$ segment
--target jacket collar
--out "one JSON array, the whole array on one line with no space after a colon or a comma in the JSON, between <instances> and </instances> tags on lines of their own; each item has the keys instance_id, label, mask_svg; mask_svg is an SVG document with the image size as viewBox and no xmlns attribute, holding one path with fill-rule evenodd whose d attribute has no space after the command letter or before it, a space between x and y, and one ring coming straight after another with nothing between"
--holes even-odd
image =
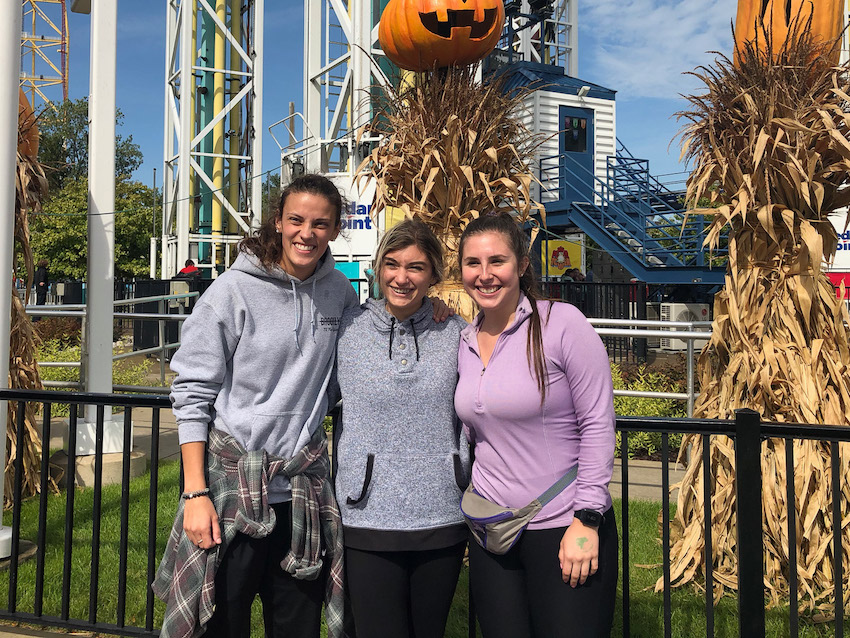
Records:
<instances>
[{"instance_id":1,"label":"jacket collar","mask_svg":"<svg viewBox=\"0 0 850 638\"><path fill-rule=\"evenodd\" d=\"M532 301L521 291L513 321L502 333L507 335L517 331L524 321L530 317L532 309L531 305ZM476 317L472 323L462 330L461 334L461 338L477 350L477 335L484 317L483 310Z\"/></svg>"}]
</instances>

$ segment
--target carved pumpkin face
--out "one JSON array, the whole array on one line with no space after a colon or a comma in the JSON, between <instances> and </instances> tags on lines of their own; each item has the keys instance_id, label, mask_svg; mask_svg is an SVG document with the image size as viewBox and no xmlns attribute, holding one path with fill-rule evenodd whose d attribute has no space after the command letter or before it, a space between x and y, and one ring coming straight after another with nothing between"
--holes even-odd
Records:
<instances>
[{"instance_id":1,"label":"carved pumpkin face","mask_svg":"<svg viewBox=\"0 0 850 638\"><path fill-rule=\"evenodd\" d=\"M743 49L743 44L758 37L759 48L763 50L767 47L765 34L770 33L773 56L781 49L793 26L795 20L799 20L799 28L802 29L810 17L812 33L816 42L829 44L841 34L843 0L739 0L735 25L735 56L736 62ZM839 51L835 48L833 64L837 64Z\"/></svg>"},{"instance_id":2,"label":"carved pumpkin face","mask_svg":"<svg viewBox=\"0 0 850 638\"><path fill-rule=\"evenodd\" d=\"M379 40L386 55L401 68L417 72L436 67L471 64L483 58L494 48L500 37L505 17L503 0L391 0L382 14L379 29Z\"/></svg>"}]
</instances>

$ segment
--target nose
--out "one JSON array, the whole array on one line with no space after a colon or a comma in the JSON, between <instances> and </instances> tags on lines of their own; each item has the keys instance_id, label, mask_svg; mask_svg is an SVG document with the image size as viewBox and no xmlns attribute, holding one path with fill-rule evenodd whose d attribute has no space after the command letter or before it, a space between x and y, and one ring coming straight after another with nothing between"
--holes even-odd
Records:
<instances>
[{"instance_id":1,"label":"nose","mask_svg":"<svg viewBox=\"0 0 850 638\"><path fill-rule=\"evenodd\" d=\"M481 273L479 279L486 281L490 279L492 275L490 271L489 265L484 262L481 266Z\"/></svg>"}]
</instances>

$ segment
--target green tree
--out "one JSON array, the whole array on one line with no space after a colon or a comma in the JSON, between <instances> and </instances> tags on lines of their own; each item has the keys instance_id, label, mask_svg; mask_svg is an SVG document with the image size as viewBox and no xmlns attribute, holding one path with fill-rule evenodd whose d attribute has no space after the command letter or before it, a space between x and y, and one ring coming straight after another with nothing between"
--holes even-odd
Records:
<instances>
[{"instance_id":1,"label":"green tree","mask_svg":"<svg viewBox=\"0 0 850 638\"><path fill-rule=\"evenodd\" d=\"M85 279L87 266L87 216L88 196L87 179L72 179L45 204L43 212L30 218L31 240L36 260L44 258L49 259L51 279ZM115 277L145 276L149 274L150 237L153 227L159 228L161 223L161 213L157 205L160 193L139 182L123 179L116 183L115 246Z\"/></svg>"},{"instance_id":2,"label":"green tree","mask_svg":"<svg viewBox=\"0 0 850 638\"><path fill-rule=\"evenodd\" d=\"M47 173L50 187L50 194L60 190L68 180L79 180L87 177L88 163L88 98L82 98L74 101L67 100L59 105L56 110L46 109L39 117L38 125L40 134L39 159L48 169ZM128 177L142 164L143 156L139 146L133 142L133 136L116 135L116 177ZM119 108L116 112L116 127L121 127L123 123L123 115Z\"/></svg>"}]
</instances>

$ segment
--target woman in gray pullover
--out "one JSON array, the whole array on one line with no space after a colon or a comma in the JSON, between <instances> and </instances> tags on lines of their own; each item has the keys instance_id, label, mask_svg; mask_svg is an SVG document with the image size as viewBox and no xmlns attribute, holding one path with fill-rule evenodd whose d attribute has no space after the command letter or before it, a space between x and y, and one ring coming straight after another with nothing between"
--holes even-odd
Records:
<instances>
[{"instance_id":1,"label":"woman in gray pullover","mask_svg":"<svg viewBox=\"0 0 850 638\"><path fill-rule=\"evenodd\" d=\"M358 638L393 637L439 638L443 635L468 535L459 510L459 500L468 480L468 449L460 431L452 402L457 379L457 349L464 322L455 316L443 323L435 323L428 288L441 280L443 272L442 250L434 234L420 221L406 220L389 230L379 246L374 271L383 297L345 311L340 325L337 356L337 375L343 401L343 412L334 447L337 467L335 486L343 522L347 584Z\"/></svg>"},{"instance_id":2,"label":"woman in gray pullover","mask_svg":"<svg viewBox=\"0 0 850 638\"><path fill-rule=\"evenodd\" d=\"M177 422L185 477L182 514L184 536L197 548L187 555L189 561L207 560L214 569L214 598L211 602L207 582L203 585L200 610L196 601L188 603L178 575L187 570L174 571L173 617L182 625L187 618L207 627L205 636L250 636L251 605L257 593L262 597L266 636L319 637L324 580L294 564L287 568L293 523L294 482L283 471L258 483L256 493L247 494L252 502L274 512L270 519L239 526L234 536L234 523L246 519L222 508L213 470L223 464L212 453L211 427L255 458L291 459L316 440L325 443L322 422L327 410L327 388L333 365L337 331L344 308L357 306L357 297L345 276L335 268L328 244L340 230L342 201L335 185L323 176L308 175L298 178L283 191L279 209L254 236L245 240L235 263L202 296L182 329L181 344L170 365L177 374L170 394ZM328 610L328 634L339 635L342 615L331 617L331 605ZM268 535L241 533L250 527L261 528ZM321 450L319 461L327 460L326 450ZM332 566L330 583L336 583Z\"/></svg>"}]
</instances>

